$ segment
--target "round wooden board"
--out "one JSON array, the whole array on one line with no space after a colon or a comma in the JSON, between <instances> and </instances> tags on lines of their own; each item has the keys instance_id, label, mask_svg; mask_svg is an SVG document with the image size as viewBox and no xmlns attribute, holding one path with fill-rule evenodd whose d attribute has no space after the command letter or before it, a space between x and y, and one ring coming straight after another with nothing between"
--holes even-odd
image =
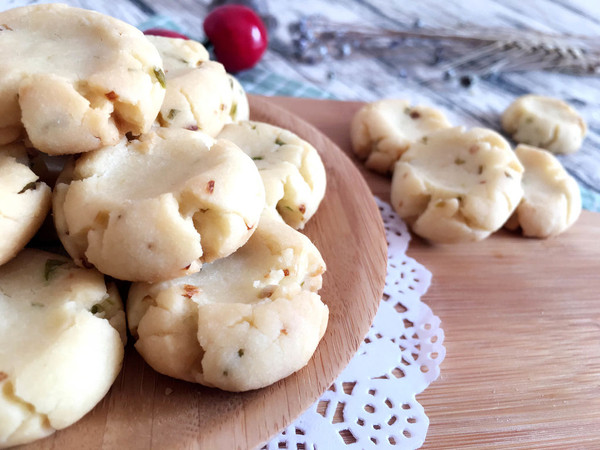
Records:
<instances>
[{"instance_id":1,"label":"round wooden board","mask_svg":"<svg viewBox=\"0 0 600 450\"><path fill-rule=\"evenodd\" d=\"M287 111L271 104L265 98L251 97L252 118L292 130L317 148L326 167L328 182L326 195L317 213L304 230L320 250L327 264L321 296L330 309L329 327L314 356L304 369L267 388L240 394L211 389L163 376L146 365L130 343L127 347L123 369L109 393L99 405L76 424L30 446L46 449L125 448L129 449L172 448L231 449L253 448L263 443L294 420L326 390L356 352L374 317L382 294L386 272L387 248L382 221L370 190L358 171L340 149L315 128Z\"/></svg>"}]
</instances>

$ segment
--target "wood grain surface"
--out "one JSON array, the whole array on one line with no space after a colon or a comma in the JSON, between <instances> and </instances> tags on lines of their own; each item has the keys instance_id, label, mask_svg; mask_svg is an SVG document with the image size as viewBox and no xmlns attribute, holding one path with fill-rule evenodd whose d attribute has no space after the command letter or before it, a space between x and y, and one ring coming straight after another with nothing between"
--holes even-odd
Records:
<instances>
[{"instance_id":1,"label":"wood grain surface","mask_svg":"<svg viewBox=\"0 0 600 450\"><path fill-rule=\"evenodd\" d=\"M445 334L446 358L442 364L440 378L418 397L431 421L424 449L507 448L572 448L585 449L600 448L600 214L584 211L578 222L564 234L548 240L528 239L502 231L479 243L439 246L428 245L417 237L411 242L408 253L433 273L432 285L423 299L441 319ZM349 121L362 103L273 98L273 102L312 122L351 156L348 130ZM389 179L367 171L355 160L374 193L384 199L389 199Z\"/></svg>"},{"instance_id":2,"label":"wood grain surface","mask_svg":"<svg viewBox=\"0 0 600 450\"><path fill-rule=\"evenodd\" d=\"M355 353L371 323L382 295L386 271L387 249L381 216L368 187L348 158L328 139L314 128L291 114L259 98L251 98L252 117L293 130L309 141L319 150L326 168L328 180L326 195L317 213L304 230L320 250L327 264L321 296L330 309L328 329L314 356L304 369L269 387L245 393L229 393L173 379L159 374L146 365L130 343L126 350L124 367L108 395L95 409L74 425L28 447L39 449L172 449L189 448L212 449L241 449L256 447L286 426L312 404L330 385Z\"/></svg>"}]
</instances>

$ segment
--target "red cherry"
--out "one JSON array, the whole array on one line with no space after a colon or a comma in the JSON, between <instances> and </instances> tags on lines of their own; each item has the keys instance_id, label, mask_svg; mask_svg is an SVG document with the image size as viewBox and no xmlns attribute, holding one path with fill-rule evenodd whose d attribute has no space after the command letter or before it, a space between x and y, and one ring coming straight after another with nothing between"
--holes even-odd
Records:
<instances>
[{"instance_id":1,"label":"red cherry","mask_svg":"<svg viewBox=\"0 0 600 450\"><path fill-rule=\"evenodd\" d=\"M230 4L215 8L207 16L204 22L204 32L214 47L214 52L217 60L223 64L228 72L236 72L254 67L258 62L267 48L268 42L267 30L262 21L252 9L241 5Z\"/></svg>"},{"instance_id":2,"label":"red cherry","mask_svg":"<svg viewBox=\"0 0 600 450\"><path fill-rule=\"evenodd\" d=\"M151 28L144 31L145 36L146 35L150 35L166 37L171 38L178 38L186 40L190 39L188 37L180 33L171 30L159 28Z\"/></svg>"}]
</instances>

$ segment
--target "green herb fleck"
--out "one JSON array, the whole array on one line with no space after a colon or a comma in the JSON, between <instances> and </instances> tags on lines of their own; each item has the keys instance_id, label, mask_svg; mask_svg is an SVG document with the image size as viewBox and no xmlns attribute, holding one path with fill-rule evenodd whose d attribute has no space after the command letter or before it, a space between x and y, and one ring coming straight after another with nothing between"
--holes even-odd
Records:
<instances>
[{"instance_id":1,"label":"green herb fleck","mask_svg":"<svg viewBox=\"0 0 600 450\"><path fill-rule=\"evenodd\" d=\"M483 171L483 165L479 165L478 170L478 174L481 175Z\"/></svg>"},{"instance_id":2,"label":"green herb fleck","mask_svg":"<svg viewBox=\"0 0 600 450\"><path fill-rule=\"evenodd\" d=\"M253 157L251 158L255 161L261 160L265 159L261 156L255 156L257 157Z\"/></svg>"},{"instance_id":3,"label":"green herb fleck","mask_svg":"<svg viewBox=\"0 0 600 450\"><path fill-rule=\"evenodd\" d=\"M166 80L165 75L163 71L160 67L154 67L153 72L156 78L160 85L164 88L166 88Z\"/></svg>"},{"instance_id":4,"label":"green herb fleck","mask_svg":"<svg viewBox=\"0 0 600 450\"><path fill-rule=\"evenodd\" d=\"M251 127L252 130L256 130L257 129L257 125L256 124L252 124Z\"/></svg>"},{"instance_id":5,"label":"green herb fleck","mask_svg":"<svg viewBox=\"0 0 600 450\"><path fill-rule=\"evenodd\" d=\"M230 112L229 114L232 120L235 120L235 118L237 111L237 103L234 102L231 107Z\"/></svg>"},{"instance_id":6,"label":"green herb fleck","mask_svg":"<svg viewBox=\"0 0 600 450\"><path fill-rule=\"evenodd\" d=\"M104 309L102 305L100 304L94 304L91 308L91 310L90 310L92 314L96 314L104 311Z\"/></svg>"},{"instance_id":7,"label":"green herb fleck","mask_svg":"<svg viewBox=\"0 0 600 450\"><path fill-rule=\"evenodd\" d=\"M32 307L41 308L45 307L45 305L41 303L36 302L32 302L31 305Z\"/></svg>"},{"instance_id":8,"label":"green herb fleck","mask_svg":"<svg viewBox=\"0 0 600 450\"><path fill-rule=\"evenodd\" d=\"M511 174L509 172L505 171L504 173L507 178L511 179L513 178Z\"/></svg>"},{"instance_id":9,"label":"green herb fleck","mask_svg":"<svg viewBox=\"0 0 600 450\"><path fill-rule=\"evenodd\" d=\"M422 137L421 141L423 144L427 144L428 140L428 138L429 137L426 136Z\"/></svg>"},{"instance_id":10,"label":"green herb fleck","mask_svg":"<svg viewBox=\"0 0 600 450\"><path fill-rule=\"evenodd\" d=\"M230 76L229 81L230 87L233 91L234 87L234 83L232 78Z\"/></svg>"},{"instance_id":11,"label":"green herb fleck","mask_svg":"<svg viewBox=\"0 0 600 450\"><path fill-rule=\"evenodd\" d=\"M407 106L404 110L404 113L408 115L411 113L411 109L408 107Z\"/></svg>"},{"instance_id":12,"label":"green herb fleck","mask_svg":"<svg viewBox=\"0 0 600 450\"><path fill-rule=\"evenodd\" d=\"M48 259L45 264L44 275L46 281L48 281L57 267L66 264L66 261L59 260L53 259Z\"/></svg>"},{"instance_id":13,"label":"green herb fleck","mask_svg":"<svg viewBox=\"0 0 600 450\"><path fill-rule=\"evenodd\" d=\"M183 63L187 65L189 64L189 61L183 58L179 58L179 60Z\"/></svg>"},{"instance_id":14,"label":"green herb fleck","mask_svg":"<svg viewBox=\"0 0 600 450\"><path fill-rule=\"evenodd\" d=\"M285 142L283 141L278 137L275 141L275 145L276 144L280 146L285 145Z\"/></svg>"},{"instance_id":15,"label":"green herb fleck","mask_svg":"<svg viewBox=\"0 0 600 450\"><path fill-rule=\"evenodd\" d=\"M18 193L19 194L21 194L29 190L34 190L36 187L37 182L29 182L31 183L27 183Z\"/></svg>"},{"instance_id":16,"label":"green herb fleck","mask_svg":"<svg viewBox=\"0 0 600 450\"><path fill-rule=\"evenodd\" d=\"M175 117L180 111L176 109L170 109L169 114L168 112L167 118L170 120L174 119Z\"/></svg>"},{"instance_id":17,"label":"green herb fleck","mask_svg":"<svg viewBox=\"0 0 600 450\"><path fill-rule=\"evenodd\" d=\"M525 120L525 122L529 124L533 123L534 119L531 117L527 117Z\"/></svg>"},{"instance_id":18,"label":"green herb fleck","mask_svg":"<svg viewBox=\"0 0 600 450\"><path fill-rule=\"evenodd\" d=\"M288 209L288 210L293 212L294 211L292 207L291 209L291 207L286 205L285 208Z\"/></svg>"},{"instance_id":19,"label":"green herb fleck","mask_svg":"<svg viewBox=\"0 0 600 450\"><path fill-rule=\"evenodd\" d=\"M238 351L238 355L240 358L243 357L244 353L244 349L239 349Z\"/></svg>"},{"instance_id":20,"label":"green herb fleck","mask_svg":"<svg viewBox=\"0 0 600 450\"><path fill-rule=\"evenodd\" d=\"M465 160L458 157L454 160L454 163L457 165L461 165L465 163Z\"/></svg>"}]
</instances>

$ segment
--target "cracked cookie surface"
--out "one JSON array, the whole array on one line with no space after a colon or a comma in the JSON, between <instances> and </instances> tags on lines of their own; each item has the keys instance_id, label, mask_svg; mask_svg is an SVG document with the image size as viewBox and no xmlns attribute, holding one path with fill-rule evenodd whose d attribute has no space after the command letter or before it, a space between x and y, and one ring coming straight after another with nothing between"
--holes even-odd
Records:
<instances>
[{"instance_id":1,"label":"cracked cookie surface","mask_svg":"<svg viewBox=\"0 0 600 450\"><path fill-rule=\"evenodd\" d=\"M243 391L264 387L287 376L306 365L327 327L328 310L316 292L321 286L325 265L318 251L308 238L277 219L263 216L257 230L247 244L229 257L204 265L201 272L177 279L155 284L136 283L132 286L127 302L128 321L131 333L137 339L136 348L152 367L163 374L190 381L231 391Z\"/></svg>"},{"instance_id":2,"label":"cracked cookie surface","mask_svg":"<svg viewBox=\"0 0 600 450\"><path fill-rule=\"evenodd\" d=\"M226 125L218 137L233 142L252 158L258 169L264 183L266 196L266 208L271 212L276 212L289 225L300 230L317 210L325 194L326 184L325 168L317 151L312 145L288 130L268 124L254 121L243 121L237 124Z\"/></svg>"},{"instance_id":3,"label":"cracked cookie surface","mask_svg":"<svg viewBox=\"0 0 600 450\"><path fill-rule=\"evenodd\" d=\"M494 131L475 127L467 132L463 126L438 131L429 135L427 139L411 146L396 164L392 181L391 199L392 205L401 218L407 221L415 233L433 242L444 243L481 240L501 227L510 216L523 196L521 184L523 168L507 141Z\"/></svg>"},{"instance_id":4,"label":"cracked cookie surface","mask_svg":"<svg viewBox=\"0 0 600 450\"><path fill-rule=\"evenodd\" d=\"M123 141L117 145L83 155L62 172L53 193L53 213L58 234L67 251L79 265L92 264L103 273L125 280L150 282L172 278L198 271L202 263L225 257L244 244L254 231L264 207L264 188L259 174L252 160L233 144L224 140L217 141L198 131L161 128L132 141Z\"/></svg>"},{"instance_id":5,"label":"cracked cookie surface","mask_svg":"<svg viewBox=\"0 0 600 450\"><path fill-rule=\"evenodd\" d=\"M51 196L51 191L47 184L40 181L38 177L29 167L29 159L25 147L20 144L16 143L0 147L0 237L0 265L4 264L16 255L30 240L42 224L50 208Z\"/></svg>"},{"instance_id":6,"label":"cracked cookie surface","mask_svg":"<svg viewBox=\"0 0 600 450\"><path fill-rule=\"evenodd\" d=\"M515 100L505 111L502 116L502 127L516 142L527 144L545 149L556 154L566 154L575 152L580 148L584 137L587 131L587 126L579 114L568 104L558 99L536 95L525 95Z\"/></svg>"},{"instance_id":7,"label":"cracked cookie surface","mask_svg":"<svg viewBox=\"0 0 600 450\"><path fill-rule=\"evenodd\" d=\"M23 128L34 147L49 154L69 154L89 151L115 143L127 132L138 134L148 131L155 119L164 96L164 76L161 59L158 52L139 30L114 18L90 11L59 4L49 4L17 8L0 13L0 60L11 62L0 67L0 144L9 143L23 134Z\"/></svg>"},{"instance_id":8,"label":"cracked cookie surface","mask_svg":"<svg viewBox=\"0 0 600 450\"><path fill-rule=\"evenodd\" d=\"M367 104L358 111L352 119L350 133L353 151L360 158L365 160L365 166L370 169L382 173L392 172L395 163L411 144L420 140L425 136L437 130L452 126L441 111L433 108L424 106L411 106L407 100L395 99L386 99Z\"/></svg>"},{"instance_id":9,"label":"cracked cookie surface","mask_svg":"<svg viewBox=\"0 0 600 450\"><path fill-rule=\"evenodd\" d=\"M77 267L66 257L27 248L14 259L0 268L0 447L22 444L44 437L77 421L95 406L106 394L120 370L126 333L123 306L116 287L105 283L103 275L96 271Z\"/></svg>"},{"instance_id":10,"label":"cracked cookie surface","mask_svg":"<svg viewBox=\"0 0 600 450\"><path fill-rule=\"evenodd\" d=\"M149 36L150 41L155 45L163 58L166 81L166 93L158 118L160 125L164 127L175 127L201 131L213 137L217 135L224 125L248 114L247 100L242 88L233 77L225 72L223 65L208 58L208 54L202 45L196 41L156 36Z\"/></svg>"}]
</instances>

